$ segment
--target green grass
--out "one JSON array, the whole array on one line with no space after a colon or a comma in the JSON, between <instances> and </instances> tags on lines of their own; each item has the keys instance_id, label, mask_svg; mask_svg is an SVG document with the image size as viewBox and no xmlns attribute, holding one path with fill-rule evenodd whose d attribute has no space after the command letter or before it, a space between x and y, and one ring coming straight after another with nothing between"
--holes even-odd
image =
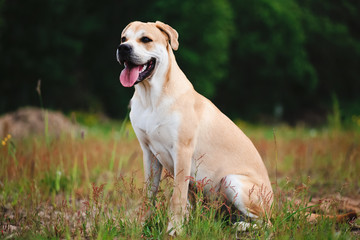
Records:
<instances>
[{"instance_id":1,"label":"green grass","mask_svg":"<svg viewBox=\"0 0 360 240\"><path fill-rule=\"evenodd\" d=\"M19 140L9 138L0 149L0 239L154 239L167 239L168 207L172 189L172 178L164 177L161 182L159 193L154 204L150 204L143 196L142 152L129 123L108 122L102 125L92 120L86 132L60 136L56 138L48 135ZM246 232L237 232L227 217L220 212L222 202L207 202L200 190L196 195L194 207L190 210L183 233L176 237L182 239L331 239L355 239L360 236L348 223L336 224L333 220L325 218L315 223L310 223L305 219L311 211L330 215L347 211L353 206L344 206L343 198L359 201L360 180L358 176L360 169L360 136L358 128L342 129L323 128L311 129L301 126L294 128L286 126L279 126L274 129L266 126L252 126L243 122L237 122L244 132L251 138L262 156L269 173L275 193L275 200L272 208L271 225L261 225L258 229L252 228ZM331 203L327 208L313 199L320 199ZM355 225L360 226L360 221L356 220Z\"/></svg>"}]
</instances>

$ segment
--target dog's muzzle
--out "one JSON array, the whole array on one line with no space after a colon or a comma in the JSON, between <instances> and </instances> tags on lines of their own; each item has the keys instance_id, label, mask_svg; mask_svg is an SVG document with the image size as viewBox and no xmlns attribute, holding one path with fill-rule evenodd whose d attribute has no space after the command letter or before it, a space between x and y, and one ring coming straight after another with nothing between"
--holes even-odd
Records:
<instances>
[{"instance_id":1,"label":"dog's muzzle","mask_svg":"<svg viewBox=\"0 0 360 240\"><path fill-rule=\"evenodd\" d=\"M143 63L139 58L137 58L134 54L132 46L128 44L120 44L116 52L116 57L118 62L125 67L122 71L120 75L120 80L121 84L125 87L131 87L136 84L150 77L155 67L156 62L156 58L152 58Z\"/></svg>"}]
</instances>

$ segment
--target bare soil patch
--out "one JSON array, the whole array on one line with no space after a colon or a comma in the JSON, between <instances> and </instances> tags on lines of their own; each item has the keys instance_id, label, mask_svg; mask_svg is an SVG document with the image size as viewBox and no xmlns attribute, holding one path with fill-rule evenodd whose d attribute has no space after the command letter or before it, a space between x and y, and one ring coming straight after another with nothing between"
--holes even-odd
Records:
<instances>
[{"instance_id":1,"label":"bare soil patch","mask_svg":"<svg viewBox=\"0 0 360 240\"><path fill-rule=\"evenodd\" d=\"M71 121L62 113L57 111L45 110L39 108L31 107L25 107L13 112L4 115L0 117L0 137L3 138L9 134L13 137L19 139L35 135L44 135L46 127L49 135L58 136L63 133L70 133L74 131L79 130L79 126L75 124Z\"/></svg>"}]
</instances>

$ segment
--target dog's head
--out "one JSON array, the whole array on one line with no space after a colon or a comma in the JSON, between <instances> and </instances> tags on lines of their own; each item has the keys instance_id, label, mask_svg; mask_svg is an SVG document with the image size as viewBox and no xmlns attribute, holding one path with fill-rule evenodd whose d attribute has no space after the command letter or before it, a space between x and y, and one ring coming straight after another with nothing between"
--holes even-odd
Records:
<instances>
[{"instance_id":1,"label":"dog's head","mask_svg":"<svg viewBox=\"0 0 360 240\"><path fill-rule=\"evenodd\" d=\"M123 30L121 37L121 43L116 52L116 57L119 63L125 66L120 75L120 81L123 86L130 87L146 79L150 79L158 71L159 66L163 66L168 60L168 51L177 50L179 44L178 41L178 32L168 25L158 21L154 23L132 22Z\"/></svg>"}]
</instances>

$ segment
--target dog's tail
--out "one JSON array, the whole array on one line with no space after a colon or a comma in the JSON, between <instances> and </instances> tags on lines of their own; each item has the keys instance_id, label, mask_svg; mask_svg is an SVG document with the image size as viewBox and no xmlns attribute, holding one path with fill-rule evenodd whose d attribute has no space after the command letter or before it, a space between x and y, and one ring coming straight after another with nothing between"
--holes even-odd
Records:
<instances>
[{"instance_id":1,"label":"dog's tail","mask_svg":"<svg viewBox=\"0 0 360 240\"><path fill-rule=\"evenodd\" d=\"M309 222L317 222L317 221L325 218L330 219L335 219L336 223L344 223L352 221L356 219L357 217L357 213L354 211L348 213L336 215L326 215L311 213L307 216Z\"/></svg>"}]
</instances>

